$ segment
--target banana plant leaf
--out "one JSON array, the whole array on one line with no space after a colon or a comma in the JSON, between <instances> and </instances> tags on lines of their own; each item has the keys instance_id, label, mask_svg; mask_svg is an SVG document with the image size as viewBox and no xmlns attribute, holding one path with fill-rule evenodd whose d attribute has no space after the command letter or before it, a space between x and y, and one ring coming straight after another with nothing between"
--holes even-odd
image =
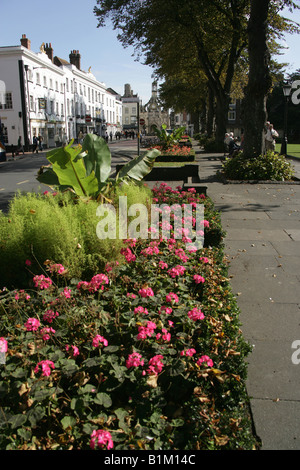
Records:
<instances>
[{"instance_id":1,"label":"banana plant leaf","mask_svg":"<svg viewBox=\"0 0 300 470\"><path fill-rule=\"evenodd\" d=\"M47 153L47 159L52 165L51 169L48 170L37 178L37 180L52 187L55 179L53 172L56 174L58 180L59 186L69 187L73 188L76 194L80 196L92 196L96 194L98 190L98 182L94 172L92 170L88 176L84 162L84 155L81 146L72 147L72 141L70 144L65 147L53 150Z\"/></svg>"},{"instance_id":2,"label":"banana plant leaf","mask_svg":"<svg viewBox=\"0 0 300 470\"><path fill-rule=\"evenodd\" d=\"M132 179L137 181L141 181L152 169L156 158L161 153L158 149L153 149L144 154L140 155L124 165L117 175L117 179L128 177Z\"/></svg>"},{"instance_id":3,"label":"banana plant leaf","mask_svg":"<svg viewBox=\"0 0 300 470\"><path fill-rule=\"evenodd\" d=\"M108 146L106 142L103 138L98 136L94 134L87 134L83 142L82 147L82 151L85 152L84 160L86 169L86 175L89 176L93 171L99 183L99 190L102 183L106 182L111 172L111 153Z\"/></svg>"}]
</instances>

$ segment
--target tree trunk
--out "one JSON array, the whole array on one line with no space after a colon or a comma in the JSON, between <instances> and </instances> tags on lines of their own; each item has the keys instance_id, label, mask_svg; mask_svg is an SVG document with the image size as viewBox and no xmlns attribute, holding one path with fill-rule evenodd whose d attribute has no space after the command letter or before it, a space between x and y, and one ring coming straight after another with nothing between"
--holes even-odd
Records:
<instances>
[{"instance_id":1,"label":"tree trunk","mask_svg":"<svg viewBox=\"0 0 300 470\"><path fill-rule=\"evenodd\" d=\"M271 79L269 71L269 64L270 56L267 43L267 23L270 0L251 0L251 10L248 28L248 40L249 44L248 48L249 58L249 74L248 83L245 89L245 96L243 104L244 147L244 156L249 159L254 158L263 152L264 130L267 115L266 106L266 101L268 93L271 87Z\"/></svg>"}]
</instances>

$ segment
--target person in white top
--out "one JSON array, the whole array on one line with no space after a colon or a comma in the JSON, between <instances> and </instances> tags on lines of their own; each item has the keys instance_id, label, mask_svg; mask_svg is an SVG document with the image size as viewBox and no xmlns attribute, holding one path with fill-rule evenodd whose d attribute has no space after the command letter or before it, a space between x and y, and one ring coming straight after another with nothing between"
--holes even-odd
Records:
<instances>
[{"instance_id":1,"label":"person in white top","mask_svg":"<svg viewBox=\"0 0 300 470\"><path fill-rule=\"evenodd\" d=\"M276 140L275 140L279 135L275 129L273 128L273 124L269 124L265 137L266 151L272 150L270 151L275 151Z\"/></svg>"}]
</instances>

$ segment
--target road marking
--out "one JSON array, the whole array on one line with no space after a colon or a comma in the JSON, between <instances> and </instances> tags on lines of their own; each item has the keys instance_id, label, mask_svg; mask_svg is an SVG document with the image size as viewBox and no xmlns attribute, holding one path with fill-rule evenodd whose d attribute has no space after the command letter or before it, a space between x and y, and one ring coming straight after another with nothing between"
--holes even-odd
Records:
<instances>
[{"instance_id":1,"label":"road marking","mask_svg":"<svg viewBox=\"0 0 300 470\"><path fill-rule=\"evenodd\" d=\"M23 184L29 182L29 180L25 180L17 183L16 184L20 185L18 184Z\"/></svg>"}]
</instances>

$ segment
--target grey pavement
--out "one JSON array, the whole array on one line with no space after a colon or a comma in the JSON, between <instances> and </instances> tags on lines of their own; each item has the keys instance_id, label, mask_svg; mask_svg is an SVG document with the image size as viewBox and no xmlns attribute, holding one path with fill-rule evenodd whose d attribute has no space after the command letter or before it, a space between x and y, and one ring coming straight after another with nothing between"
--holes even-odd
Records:
<instances>
[{"instance_id":1,"label":"grey pavement","mask_svg":"<svg viewBox=\"0 0 300 470\"><path fill-rule=\"evenodd\" d=\"M225 184L216 178L216 172L223 166L219 155L200 154L196 155L200 165L200 179L207 187L207 194L214 201L216 209L220 211L222 224L227 233L225 240L225 252L229 262L229 274L232 288L240 310L241 329L245 339L254 347L248 358L248 373L247 386L256 433L262 441L261 450L300 450L300 356L297 352L300 348L300 182L295 184L281 183L277 184L263 183L257 184L245 183ZM300 163L292 162L295 166L295 176L300 179Z\"/></svg>"}]
</instances>

